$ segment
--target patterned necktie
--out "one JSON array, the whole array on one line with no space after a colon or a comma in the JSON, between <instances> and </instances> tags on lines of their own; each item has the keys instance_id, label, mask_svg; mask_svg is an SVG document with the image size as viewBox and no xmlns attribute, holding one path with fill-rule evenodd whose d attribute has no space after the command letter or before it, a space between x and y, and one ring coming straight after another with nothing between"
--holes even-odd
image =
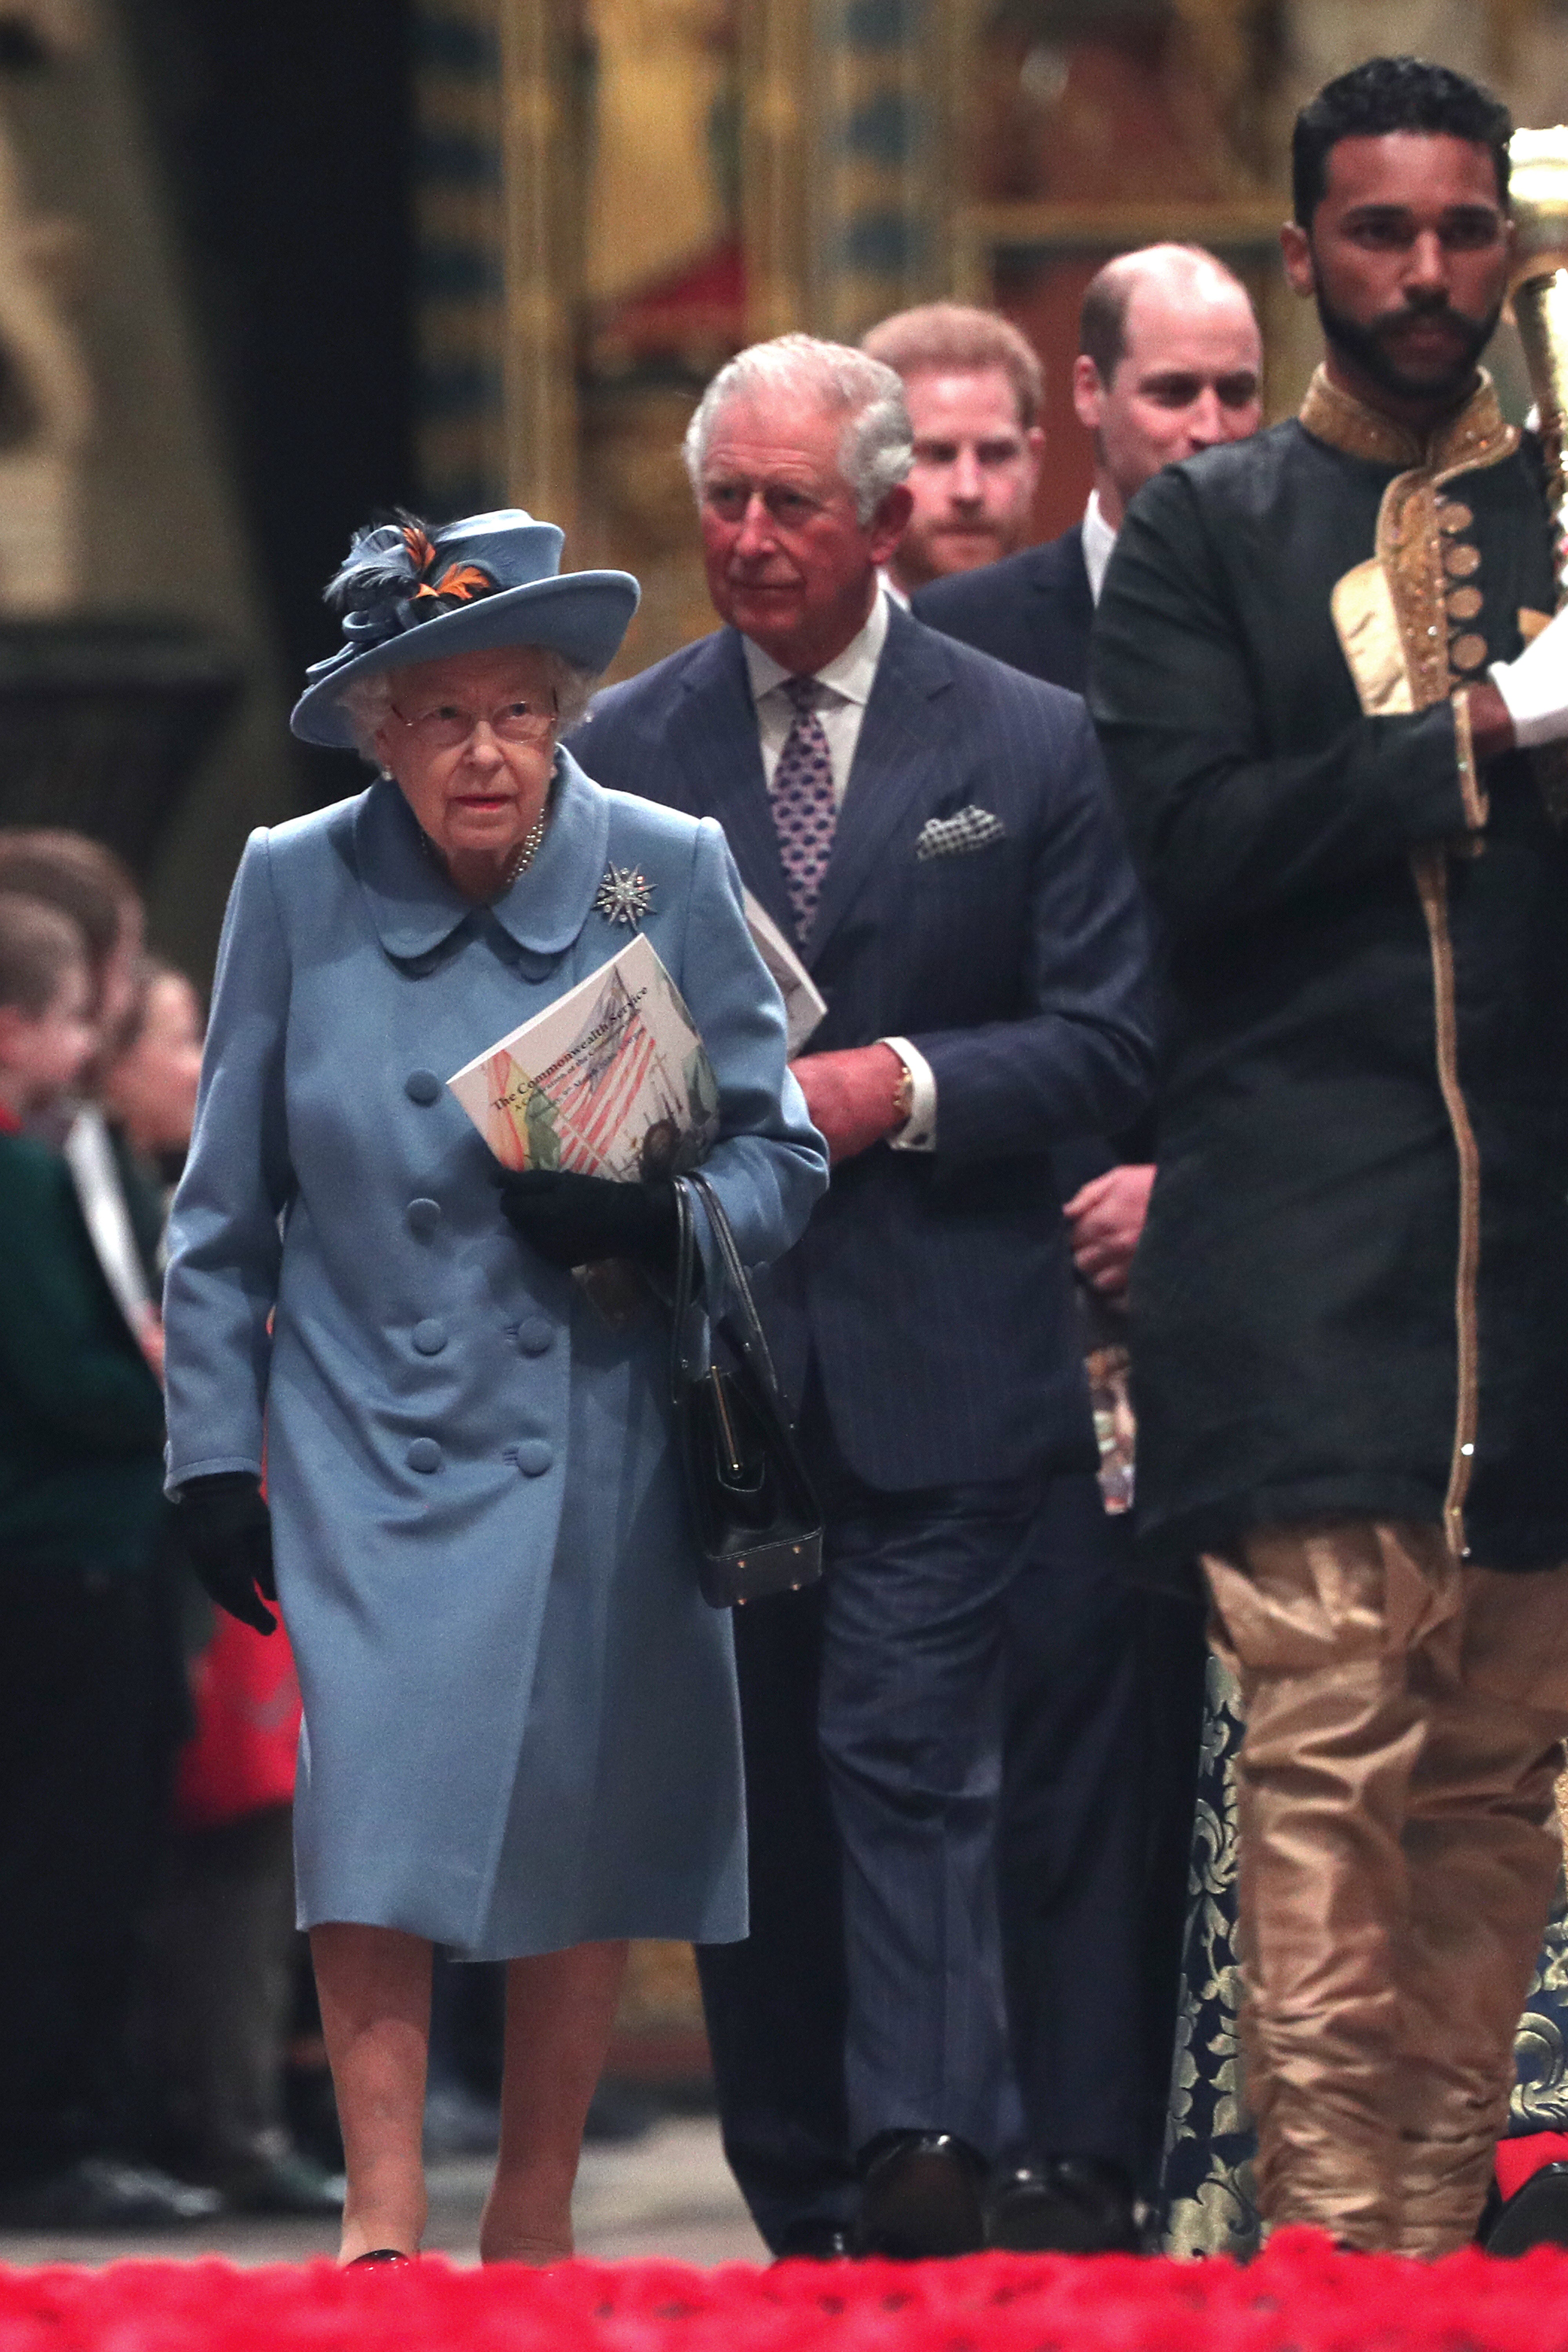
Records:
<instances>
[{"instance_id":1,"label":"patterned necktie","mask_svg":"<svg viewBox=\"0 0 1568 2352\"><path fill-rule=\"evenodd\" d=\"M826 733L814 705L819 684L813 677L796 676L781 681L796 714L780 754L770 789L772 807L798 940L804 943L810 930L834 839L837 812L832 761Z\"/></svg>"}]
</instances>

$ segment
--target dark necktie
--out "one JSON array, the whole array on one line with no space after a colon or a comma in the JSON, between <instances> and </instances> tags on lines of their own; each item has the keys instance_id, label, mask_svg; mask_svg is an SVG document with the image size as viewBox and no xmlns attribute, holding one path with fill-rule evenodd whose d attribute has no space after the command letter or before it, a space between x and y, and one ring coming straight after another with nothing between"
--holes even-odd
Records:
<instances>
[{"instance_id":1,"label":"dark necktie","mask_svg":"<svg viewBox=\"0 0 1568 2352\"><path fill-rule=\"evenodd\" d=\"M796 714L780 754L770 788L770 799L798 940L803 943L808 936L832 848L837 819L833 768L827 740L815 704L819 683L812 677L793 677L781 683Z\"/></svg>"}]
</instances>

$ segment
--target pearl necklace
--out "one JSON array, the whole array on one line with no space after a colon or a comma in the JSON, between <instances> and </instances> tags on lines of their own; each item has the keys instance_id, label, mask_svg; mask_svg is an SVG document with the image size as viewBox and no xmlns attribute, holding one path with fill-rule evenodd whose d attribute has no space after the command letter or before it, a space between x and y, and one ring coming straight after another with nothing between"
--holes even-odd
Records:
<instances>
[{"instance_id":1,"label":"pearl necklace","mask_svg":"<svg viewBox=\"0 0 1568 2352\"><path fill-rule=\"evenodd\" d=\"M547 799L539 814L505 871L503 877L503 887L508 888L530 867L543 839L549 814L549 803Z\"/></svg>"}]
</instances>

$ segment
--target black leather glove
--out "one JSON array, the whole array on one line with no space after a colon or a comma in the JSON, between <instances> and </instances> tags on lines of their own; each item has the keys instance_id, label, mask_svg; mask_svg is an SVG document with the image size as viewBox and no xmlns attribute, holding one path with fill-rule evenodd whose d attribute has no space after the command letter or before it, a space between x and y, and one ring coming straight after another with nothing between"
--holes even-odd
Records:
<instances>
[{"instance_id":1,"label":"black leather glove","mask_svg":"<svg viewBox=\"0 0 1568 2352\"><path fill-rule=\"evenodd\" d=\"M178 1487L173 1523L174 1535L202 1586L219 1607L263 1634L269 1634L277 1629L278 1617L263 1604L276 1600L269 1512L256 1478L247 1473L223 1473L195 1478Z\"/></svg>"},{"instance_id":2,"label":"black leather glove","mask_svg":"<svg viewBox=\"0 0 1568 2352\"><path fill-rule=\"evenodd\" d=\"M657 1272L673 1269L677 1254L678 1223L673 1184L668 1178L647 1182L621 1182L565 1171L506 1171L500 1179L501 1212L522 1240L550 1263L566 1269L610 1257L627 1259Z\"/></svg>"}]
</instances>

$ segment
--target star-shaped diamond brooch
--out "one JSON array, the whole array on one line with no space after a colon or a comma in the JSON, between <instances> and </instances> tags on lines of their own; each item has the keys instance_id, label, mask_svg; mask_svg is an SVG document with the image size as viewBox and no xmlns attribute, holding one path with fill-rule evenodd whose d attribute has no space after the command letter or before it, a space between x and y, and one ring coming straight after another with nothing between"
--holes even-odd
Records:
<instances>
[{"instance_id":1,"label":"star-shaped diamond brooch","mask_svg":"<svg viewBox=\"0 0 1568 2352\"><path fill-rule=\"evenodd\" d=\"M595 909L613 925L620 924L635 930L650 910L654 888L638 869L607 865L593 903Z\"/></svg>"}]
</instances>

